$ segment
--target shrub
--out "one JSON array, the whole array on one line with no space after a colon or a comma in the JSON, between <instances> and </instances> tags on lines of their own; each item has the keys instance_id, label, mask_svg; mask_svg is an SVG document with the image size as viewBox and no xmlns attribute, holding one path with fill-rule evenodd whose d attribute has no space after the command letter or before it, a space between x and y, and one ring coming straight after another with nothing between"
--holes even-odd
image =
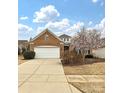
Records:
<instances>
[{"instance_id":1,"label":"shrub","mask_svg":"<svg viewBox=\"0 0 124 93\"><path fill-rule=\"evenodd\" d=\"M25 51L23 54L24 59L34 59L35 55L35 52L33 51Z\"/></svg>"},{"instance_id":2,"label":"shrub","mask_svg":"<svg viewBox=\"0 0 124 93\"><path fill-rule=\"evenodd\" d=\"M90 55L86 55L85 58L93 58L93 55L89 54Z\"/></svg>"},{"instance_id":3,"label":"shrub","mask_svg":"<svg viewBox=\"0 0 124 93\"><path fill-rule=\"evenodd\" d=\"M82 55L80 54L76 54L78 53L74 50L72 51L65 51L64 54L62 63L65 64L73 64L71 65L75 64L78 64L82 62Z\"/></svg>"}]
</instances>

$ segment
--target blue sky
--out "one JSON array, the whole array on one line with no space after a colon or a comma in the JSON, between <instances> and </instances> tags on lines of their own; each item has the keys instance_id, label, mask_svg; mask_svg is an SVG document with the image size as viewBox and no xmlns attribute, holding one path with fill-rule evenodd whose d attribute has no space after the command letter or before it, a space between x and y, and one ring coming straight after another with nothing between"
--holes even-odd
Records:
<instances>
[{"instance_id":1,"label":"blue sky","mask_svg":"<svg viewBox=\"0 0 124 93\"><path fill-rule=\"evenodd\" d=\"M87 28L97 28L102 30L104 29L105 19L105 9L104 0L18 0L18 35L19 39L29 39L31 36L32 38L35 36L46 28L48 28L54 33L57 35L60 35L64 33L73 36L81 27L85 26Z\"/></svg>"}]
</instances>

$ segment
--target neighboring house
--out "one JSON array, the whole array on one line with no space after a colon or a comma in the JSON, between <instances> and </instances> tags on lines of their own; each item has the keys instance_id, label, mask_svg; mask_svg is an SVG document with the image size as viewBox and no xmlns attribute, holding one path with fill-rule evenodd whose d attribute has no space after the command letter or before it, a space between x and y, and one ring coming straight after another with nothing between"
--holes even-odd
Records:
<instances>
[{"instance_id":1,"label":"neighboring house","mask_svg":"<svg viewBox=\"0 0 124 93\"><path fill-rule=\"evenodd\" d=\"M22 48L27 48L28 46L28 40L18 40L18 47L21 51L22 53Z\"/></svg>"},{"instance_id":2,"label":"neighboring house","mask_svg":"<svg viewBox=\"0 0 124 93\"><path fill-rule=\"evenodd\" d=\"M47 29L46 29L43 31L35 37L34 38L30 40L30 50L34 50L36 54L35 53L35 58L62 58L64 51L64 45L63 41L59 38L53 33L49 30Z\"/></svg>"},{"instance_id":3,"label":"neighboring house","mask_svg":"<svg viewBox=\"0 0 124 93\"><path fill-rule=\"evenodd\" d=\"M28 40L18 40L18 46L19 48L26 47L27 47L28 43Z\"/></svg>"},{"instance_id":4,"label":"neighboring house","mask_svg":"<svg viewBox=\"0 0 124 93\"><path fill-rule=\"evenodd\" d=\"M105 38L102 38L101 41L100 45L97 49L93 49L92 52L95 57L101 58L105 58Z\"/></svg>"},{"instance_id":5,"label":"neighboring house","mask_svg":"<svg viewBox=\"0 0 124 93\"><path fill-rule=\"evenodd\" d=\"M102 48L94 49L93 48L92 52L95 57L101 58L105 58L105 47L100 47Z\"/></svg>"},{"instance_id":6,"label":"neighboring house","mask_svg":"<svg viewBox=\"0 0 124 93\"><path fill-rule=\"evenodd\" d=\"M64 34L62 35L59 36L59 37L64 43L64 50L69 50L69 48L71 41L71 36Z\"/></svg>"}]
</instances>

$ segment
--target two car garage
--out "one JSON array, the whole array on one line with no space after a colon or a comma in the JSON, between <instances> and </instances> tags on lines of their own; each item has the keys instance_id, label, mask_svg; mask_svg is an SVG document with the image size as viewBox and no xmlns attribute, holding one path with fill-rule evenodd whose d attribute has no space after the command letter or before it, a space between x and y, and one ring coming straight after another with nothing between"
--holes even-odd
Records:
<instances>
[{"instance_id":1,"label":"two car garage","mask_svg":"<svg viewBox=\"0 0 124 93\"><path fill-rule=\"evenodd\" d=\"M35 58L60 58L60 48L56 46L38 46L34 48L34 50L36 54Z\"/></svg>"}]
</instances>

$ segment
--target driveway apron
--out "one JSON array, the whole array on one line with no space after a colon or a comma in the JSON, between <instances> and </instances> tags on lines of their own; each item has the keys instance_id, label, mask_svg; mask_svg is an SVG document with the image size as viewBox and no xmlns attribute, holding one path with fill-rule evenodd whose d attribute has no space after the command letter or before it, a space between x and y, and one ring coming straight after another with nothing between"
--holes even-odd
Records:
<instances>
[{"instance_id":1,"label":"driveway apron","mask_svg":"<svg viewBox=\"0 0 124 93\"><path fill-rule=\"evenodd\" d=\"M63 69L60 59L33 59L35 60L31 60L20 65L19 66L18 71L19 69L19 80L18 78L19 82L18 84L19 90L18 88L19 93L82 93L75 88L70 86L68 83L65 75Z\"/></svg>"}]
</instances>

